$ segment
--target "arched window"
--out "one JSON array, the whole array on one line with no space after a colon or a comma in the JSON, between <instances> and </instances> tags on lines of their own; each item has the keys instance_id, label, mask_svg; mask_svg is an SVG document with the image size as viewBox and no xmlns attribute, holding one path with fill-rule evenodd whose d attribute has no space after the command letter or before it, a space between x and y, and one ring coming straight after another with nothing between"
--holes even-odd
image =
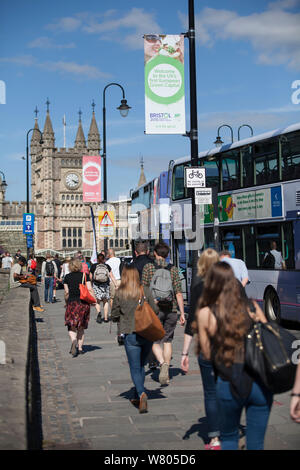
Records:
<instances>
[{"instance_id":1,"label":"arched window","mask_svg":"<svg viewBox=\"0 0 300 470\"><path fill-rule=\"evenodd\" d=\"M110 248L113 248L113 239L110 239Z\"/></svg>"},{"instance_id":2,"label":"arched window","mask_svg":"<svg viewBox=\"0 0 300 470\"><path fill-rule=\"evenodd\" d=\"M63 228L62 231L62 236L65 237L66 237L66 228Z\"/></svg>"},{"instance_id":3,"label":"arched window","mask_svg":"<svg viewBox=\"0 0 300 470\"><path fill-rule=\"evenodd\" d=\"M115 247L118 248L118 239L115 239Z\"/></svg>"},{"instance_id":4,"label":"arched window","mask_svg":"<svg viewBox=\"0 0 300 470\"><path fill-rule=\"evenodd\" d=\"M78 247L81 248L82 246L82 239L79 238L78 241Z\"/></svg>"},{"instance_id":5,"label":"arched window","mask_svg":"<svg viewBox=\"0 0 300 470\"><path fill-rule=\"evenodd\" d=\"M122 238L120 241L120 247L121 249L124 245L124 241Z\"/></svg>"},{"instance_id":6,"label":"arched window","mask_svg":"<svg viewBox=\"0 0 300 470\"><path fill-rule=\"evenodd\" d=\"M71 228L68 228L68 237L71 237L72 236L72 232Z\"/></svg>"},{"instance_id":7,"label":"arched window","mask_svg":"<svg viewBox=\"0 0 300 470\"><path fill-rule=\"evenodd\" d=\"M65 237L62 241L62 244L63 248L66 248L67 245Z\"/></svg>"}]
</instances>

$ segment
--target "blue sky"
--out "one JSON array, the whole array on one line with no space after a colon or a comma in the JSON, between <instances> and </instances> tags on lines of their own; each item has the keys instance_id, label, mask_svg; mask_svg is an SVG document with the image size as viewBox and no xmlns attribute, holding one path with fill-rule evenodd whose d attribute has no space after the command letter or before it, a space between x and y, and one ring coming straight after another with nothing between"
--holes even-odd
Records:
<instances>
[{"instance_id":1,"label":"blue sky","mask_svg":"<svg viewBox=\"0 0 300 470\"><path fill-rule=\"evenodd\" d=\"M21 158L26 153L26 132L33 127L35 105L39 110L39 127L43 129L46 113L46 99L50 100L50 113L58 147L63 147L63 133L62 118L65 113L67 124L67 147L73 147L78 123L78 110L82 110L82 121L86 138L92 114L91 102L95 99L97 124L102 138L102 95L104 87L111 82L118 82L124 87L128 104L133 107L127 118L121 118L116 108L120 103L121 96L119 88L111 87L106 94L107 124L108 191L109 200L128 194L130 189L136 187L140 172L139 161L143 155L146 178L150 180L168 166L168 161L190 154L190 140L181 136L162 136L144 135L144 90L143 33L177 34L188 30L188 0L161 1L115 0L109 3L96 0L49 1L28 0L2 1L0 7L0 79L6 83L6 104L0 104L0 170L4 172L8 183L7 200L25 200L26 190L25 162ZM257 134L300 121L300 104L292 104L292 83L300 78L300 0L264 1L209 1L195 0L196 31L197 89L199 151L212 148L219 125L226 124L233 126L235 141L238 127L243 124L250 124ZM187 130L189 130L189 99L188 40L185 40L185 73ZM221 135L225 142L229 141L228 129L222 128ZM248 136L249 129L242 128L241 138Z\"/></svg>"}]
</instances>

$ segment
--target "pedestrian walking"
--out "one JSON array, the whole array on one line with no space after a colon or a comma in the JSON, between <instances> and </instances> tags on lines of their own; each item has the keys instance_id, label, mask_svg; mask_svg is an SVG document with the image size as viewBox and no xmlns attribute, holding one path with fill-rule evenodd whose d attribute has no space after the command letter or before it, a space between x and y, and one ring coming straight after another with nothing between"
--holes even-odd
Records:
<instances>
[{"instance_id":1,"label":"pedestrian walking","mask_svg":"<svg viewBox=\"0 0 300 470\"><path fill-rule=\"evenodd\" d=\"M132 265L125 265L122 271L121 282L114 299L111 315L113 322L120 322L120 333L124 335L124 344L134 388L134 397L130 400L134 405L138 405L140 414L148 411L147 396L144 386L145 376L145 364L153 343L135 333L135 311L138 305L139 300L141 297L141 284L138 270ZM158 309L151 294L149 288L145 287L144 292L147 301L157 314Z\"/></svg>"},{"instance_id":2,"label":"pedestrian walking","mask_svg":"<svg viewBox=\"0 0 300 470\"><path fill-rule=\"evenodd\" d=\"M246 446L248 450L262 450L264 446L264 438L273 399L272 393L261 384L250 376L245 367L244 358L244 346L246 336L250 330L254 321L266 322L266 318L257 303L244 297L240 287L229 264L224 262L217 262L210 268L205 277L203 292L198 309L196 313L200 349L204 357L208 360L212 360L217 376L217 382L216 386L219 417L221 445L222 450L238 450L239 429L241 414L244 408L246 413Z\"/></svg>"},{"instance_id":3,"label":"pedestrian walking","mask_svg":"<svg viewBox=\"0 0 300 470\"><path fill-rule=\"evenodd\" d=\"M142 275L143 269L145 265L153 262L149 256L149 245L147 241L140 240L136 242L135 247L135 258L132 263L138 271L140 276L140 280L142 280ZM148 359L149 369L154 371L158 366L158 362L151 349Z\"/></svg>"},{"instance_id":4,"label":"pedestrian walking","mask_svg":"<svg viewBox=\"0 0 300 470\"><path fill-rule=\"evenodd\" d=\"M231 253L225 250L220 252L219 257L220 255L220 261L223 261L229 264L233 270L235 277L240 281L244 288L246 286L249 281L249 276L248 271L246 265L244 261L237 258L233 258L231 257Z\"/></svg>"},{"instance_id":5,"label":"pedestrian walking","mask_svg":"<svg viewBox=\"0 0 300 470\"><path fill-rule=\"evenodd\" d=\"M115 282L111 282L110 287L110 307L112 307L113 300L116 292L116 290L119 286L121 281L120 282L121 277L120 272L120 266L121 262L120 259L115 256L115 252L113 249L109 249L108 252L108 258L106 262L107 265L110 266L113 275L115 279Z\"/></svg>"},{"instance_id":6,"label":"pedestrian walking","mask_svg":"<svg viewBox=\"0 0 300 470\"><path fill-rule=\"evenodd\" d=\"M101 314L101 302L103 303L104 319L105 324L109 321L108 316L108 312L110 297L110 282L114 284L115 288L117 285L116 280L113 275L111 267L105 263L105 259L103 254L98 254L97 259L97 264L92 264L90 272L90 279L93 283L93 287L96 299L97 299L96 308L98 314L97 318L97 322L101 323L102 319Z\"/></svg>"},{"instance_id":7,"label":"pedestrian walking","mask_svg":"<svg viewBox=\"0 0 300 470\"><path fill-rule=\"evenodd\" d=\"M28 264L27 262L28 267L28 271L34 275L36 275L37 263L36 258L35 260L34 254L30 254L29 257Z\"/></svg>"},{"instance_id":8,"label":"pedestrian walking","mask_svg":"<svg viewBox=\"0 0 300 470\"><path fill-rule=\"evenodd\" d=\"M41 272L42 282L44 285L44 299L46 303L53 303L53 295L54 281L57 277L58 273L56 265L51 254L49 252L46 256L46 260L42 263L42 270Z\"/></svg>"},{"instance_id":9,"label":"pedestrian walking","mask_svg":"<svg viewBox=\"0 0 300 470\"><path fill-rule=\"evenodd\" d=\"M174 266L166 262L169 252L169 248L166 243L160 242L155 246L154 251L155 260L154 263L149 263L144 266L142 276L142 283L144 287L149 287L154 298L157 303L159 310L159 318L166 332L165 337L160 341L154 342L152 350L159 363L160 367L159 381L161 385L165 385L169 384L169 370L172 353L172 341L174 336L174 332L177 324L177 315L175 299L176 299L180 312L180 323L183 327L185 323L184 305L181 287L181 282L178 269Z\"/></svg>"},{"instance_id":10,"label":"pedestrian walking","mask_svg":"<svg viewBox=\"0 0 300 470\"><path fill-rule=\"evenodd\" d=\"M70 351L70 352L74 358L79 354L83 354L84 330L88 328L88 324L90 316L90 306L88 303L81 301L79 285L82 284L83 273L81 271L82 266L80 260L76 259L72 259L69 264L70 273L65 276L64 281L64 287L66 304L65 319L65 326L67 326L72 345ZM86 284L89 291L94 297L94 294L91 283L87 278L86 280Z\"/></svg>"},{"instance_id":11,"label":"pedestrian walking","mask_svg":"<svg viewBox=\"0 0 300 470\"><path fill-rule=\"evenodd\" d=\"M212 265L219 261L219 254L214 250L210 248L203 251L197 262L197 275L194 281L191 291L189 313L185 329L184 340L181 361L181 368L186 374L189 369L189 350L194 334L194 330L192 326L195 319L195 313L200 298L203 292L203 287L205 276ZM206 450L221 450L219 423L216 394L216 387L215 376L212 362L207 360L201 352L198 356L198 362L200 369L204 394L204 401L208 427L208 438L211 440L205 446Z\"/></svg>"},{"instance_id":12,"label":"pedestrian walking","mask_svg":"<svg viewBox=\"0 0 300 470\"><path fill-rule=\"evenodd\" d=\"M67 273L68 275L70 271L69 267L69 263L71 260L70 256L69 258L68 256L63 263L61 269L61 273L62 283Z\"/></svg>"},{"instance_id":13,"label":"pedestrian walking","mask_svg":"<svg viewBox=\"0 0 300 470\"><path fill-rule=\"evenodd\" d=\"M297 370L294 384L293 389L291 394L290 411L290 415L293 421L294 420L296 423L300 423L300 363L299 361L297 368Z\"/></svg>"},{"instance_id":14,"label":"pedestrian walking","mask_svg":"<svg viewBox=\"0 0 300 470\"><path fill-rule=\"evenodd\" d=\"M144 266L149 263L152 263L152 261L149 257L149 249L148 242L146 241L138 241L135 245L135 258L132 263L134 267L138 270L140 276L140 280L142 280L142 274Z\"/></svg>"},{"instance_id":15,"label":"pedestrian walking","mask_svg":"<svg viewBox=\"0 0 300 470\"><path fill-rule=\"evenodd\" d=\"M9 252L5 252L3 257L2 258L2 269L11 269L11 268L13 264L13 258L11 257Z\"/></svg>"},{"instance_id":16,"label":"pedestrian walking","mask_svg":"<svg viewBox=\"0 0 300 470\"><path fill-rule=\"evenodd\" d=\"M53 302L55 302L57 301L56 296L56 291L58 286L58 282L62 282L61 277L61 271L62 263L59 258L59 256L60 255L56 254L53 261L56 265L57 269L57 278L54 278L53 291Z\"/></svg>"},{"instance_id":17,"label":"pedestrian walking","mask_svg":"<svg viewBox=\"0 0 300 470\"><path fill-rule=\"evenodd\" d=\"M41 305L38 291L37 286L29 283L22 283L19 281L25 280L28 276L22 271L26 263L26 259L22 256L19 256L16 262L12 267L10 273L10 288L14 288L21 287L30 289L31 301L33 305L33 311L44 312L44 310Z\"/></svg>"}]
</instances>

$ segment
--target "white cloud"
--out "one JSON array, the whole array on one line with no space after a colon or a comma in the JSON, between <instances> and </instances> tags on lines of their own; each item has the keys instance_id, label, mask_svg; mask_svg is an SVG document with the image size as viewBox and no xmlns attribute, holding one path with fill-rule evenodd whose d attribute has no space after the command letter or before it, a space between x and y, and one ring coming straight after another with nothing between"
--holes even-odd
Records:
<instances>
[{"instance_id":1,"label":"white cloud","mask_svg":"<svg viewBox=\"0 0 300 470\"><path fill-rule=\"evenodd\" d=\"M143 47L142 35L146 33L156 33L160 31L160 27L154 18L154 14L147 12L141 8L133 8L123 16L118 16L118 10L108 10L102 14L80 13L72 17L67 17L59 19L56 23L47 25L46 29L58 32L72 32L79 29L84 33L100 35L100 39L119 42L132 49L139 49Z\"/></svg>"},{"instance_id":2,"label":"white cloud","mask_svg":"<svg viewBox=\"0 0 300 470\"><path fill-rule=\"evenodd\" d=\"M286 64L293 69L300 70L300 11L294 12L286 11L300 5L300 0L282 0L268 4L268 9L260 13L254 13L247 16L240 16L234 11L209 8L204 8L200 14L196 16L196 28L197 40L202 44L208 47L213 45L219 40L249 41L257 53L257 58L258 62L268 65L275 65ZM186 27L186 16L180 14L181 21Z\"/></svg>"},{"instance_id":3,"label":"white cloud","mask_svg":"<svg viewBox=\"0 0 300 470\"><path fill-rule=\"evenodd\" d=\"M199 135L203 132L215 130L216 134L219 126L225 123L231 126L236 134L239 127L243 124L249 124L253 129L254 135L262 132L271 130L279 127L286 126L287 122L294 123L299 121L298 113L300 112L297 106L288 105L280 108L273 108L258 110L245 110L233 112L225 112L203 113L198 115L198 123ZM247 127L240 130L241 135L245 135L247 136L250 131ZM225 127L223 131L225 136L229 136L229 131Z\"/></svg>"},{"instance_id":4,"label":"white cloud","mask_svg":"<svg viewBox=\"0 0 300 470\"><path fill-rule=\"evenodd\" d=\"M62 18L57 22L46 26L46 29L57 32L73 32L77 30L81 25L82 21L80 18L72 17L66 17Z\"/></svg>"},{"instance_id":5,"label":"white cloud","mask_svg":"<svg viewBox=\"0 0 300 470\"><path fill-rule=\"evenodd\" d=\"M72 42L73 43L58 44L54 43L52 39L48 37L39 37L29 43L28 46L30 48L52 49L66 49L75 48L75 44Z\"/></svg>"},{"instance_id":6,"label":"white cloud","mask_svg":"<svg viewBox=\"0 0 300 470\"><path fill-rule=\"evenodd\" d=\"M56 61L38 62L33 56L29 55L23 55L25 56L20 56L8 58L0 58L0 62L4 62L11 63L22 66L26 66L30 67L34 66L39 68L48 70L54 72L58 72L64 74L68 74L73 75L73 77L89 79L98 79L107 78L111 77L111 75L102 71L96 67L91 65L85 64L78 64L74 62Z\"/></svg>"}]
</instances>

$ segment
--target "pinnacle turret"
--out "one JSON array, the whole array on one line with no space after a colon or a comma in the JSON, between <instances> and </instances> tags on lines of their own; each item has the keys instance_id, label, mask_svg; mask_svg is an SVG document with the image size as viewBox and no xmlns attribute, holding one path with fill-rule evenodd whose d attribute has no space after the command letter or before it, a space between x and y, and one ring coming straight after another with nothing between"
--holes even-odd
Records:
<instances>
[{"instance_id":1,"label":"pinnacle turret","mask_svg":"<svg viewBox=\"0 0 300 470\"><path fill-rule=\"evenodd\" d=\"M146 183L146 178L144 172L144 164L143 157L141 157L140 161L141 167L141 171L139 180L138 184L138 188Z\"/></svg>"},{"instance_id":2,"label":"pinnacle turret","mask_svg":"<svg viewBox=\"0 0 300 470\"><path fill-rule=\"evenodd\" d=\"M88 135L88 150L96 153L100 153L100 136L97 124L95 117L94 106L94 101L92 105L93 109L92 118Z\"/></svg>"},{"instance_id":3,"label":"pinnacle turret","mask_svg":"<svg viewBox=\"0 0 300 470\"><path fill-rule=\"evenodd\" d=\"M50 103L48 98L47 101L47 112L43 133L43 147L46 148L54 148L55 144L55 139L51 120L49 112L49 105Z\"/></svg>"},{"instance_id":4,"label":"pinnacle turret","mask_svg":"<svg viewBox=\"0 0 300 470\"><path fill-rule=\"evenodd\" d=\"M81 115L82 113L80 109L79 114L79 121L77 133L75 141L75 149L85 149L86 147L86 143L84 134L82 126L81 117Z\"/></svg>"}]
</instances>

